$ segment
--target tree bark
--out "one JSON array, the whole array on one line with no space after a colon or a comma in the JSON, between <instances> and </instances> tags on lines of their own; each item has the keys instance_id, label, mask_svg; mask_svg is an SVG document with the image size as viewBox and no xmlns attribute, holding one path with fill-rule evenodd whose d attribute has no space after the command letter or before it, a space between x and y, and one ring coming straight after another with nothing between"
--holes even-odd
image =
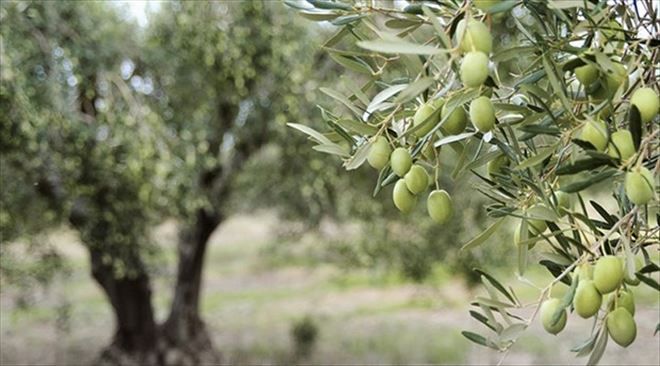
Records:
<instances>
[{"instance_id":1,"label":"tree bark","mask_svg":"<svg viewBox=\"0 0 660 366\"><path fill-rule=\"evenodd\" d=\"M101 353L99 363L117 365L155 365L161 363L156 351L157 329L151 299L151 287L149 278L145 272L131 278L125 277L117 278L111 265L103 263L103 253L98 250L90 249L92 276L99 284L105 293L113 309L115 316L116 328L112 343Z\"/></svg>"},{"instance_id":2,"label":"tree bark","mask_svg":"<svg viewBox=\"0 0 660 366\"><path fill-rule=\"evenodd\" d=\"M196 212L195 220L191 227L183 229L180 236L178 252L179 258L177 276L173 299L169 315L162 327L163 338L160 347L164 349L164 361L166 365L190 365L214 363L220 362L220 357L214 348L199 309L204 259L209 238L213 232L223 219L220 215L201 209Z\"/></svg>"}]
</instances>

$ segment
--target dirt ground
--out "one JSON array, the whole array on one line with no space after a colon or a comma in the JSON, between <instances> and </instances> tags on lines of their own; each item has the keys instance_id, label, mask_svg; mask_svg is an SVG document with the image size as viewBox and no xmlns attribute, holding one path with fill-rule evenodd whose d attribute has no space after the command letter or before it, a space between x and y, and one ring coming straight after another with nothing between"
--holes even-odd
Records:
<instances>
[{"instance_id":1,"label":"dirt ground","mask_svg":"<svg viewBox=\"0 0 660 366\"><path fill-rule=\"evenodd\" d=\"M278 222L272 214L234 217L214 234L206 264L204 290L203 313L225 362L229 364L278 364L295 362L318 364L495 364L502 359L503 354L468 343L460 333L462 329L483 330L469 315L466 309L473 294L459 280L449 277L444 280L421 284L411 284L390 273L359 270L348 271L330 264L318 263L311 265L297 260L272 266L270 255ZM19 300L26 296L8 287L0 291L0 361L2 365L31 364L89 365L100 348L109 342L113 325L112 315L102 293L89 277L86 253L72 231L59 230L48 237L66 256L71 269L70 275L55 278L49 288L32 291L28 297L30 306L21 309ZM504 364L585 364L587 359L576 359L569 349L587 339L591 322L571 316L566 330L558 337L547 335L537 322L526 331L504 360ZM640 289L638 311L635 317L638 325L638 340L626 349L610 343L601 363L605 365L660 365L660 337L652 334L660 319L658 294ZM156 235L163 246L162 263L154 280L155 305L158 317L163 318L169 302L174 268L175 224L167 223L157 230ZM318 338L308 356L296 356L291 333L292 323L308 314L318 326Z\"/></svg>"}]
</instances>

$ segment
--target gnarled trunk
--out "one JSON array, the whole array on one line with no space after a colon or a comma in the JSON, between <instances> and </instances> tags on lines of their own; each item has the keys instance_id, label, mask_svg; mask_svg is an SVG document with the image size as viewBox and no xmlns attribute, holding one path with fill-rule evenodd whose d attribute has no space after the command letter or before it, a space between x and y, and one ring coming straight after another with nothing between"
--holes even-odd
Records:
<instances>
[{"instance_id":1,"label":"gnarled trunk","mask_svg":"<svg viewBox=\"0 0 660 366\"><path fill-rule=\"evenodd\" d=\"M164 361L166 365L190 365L216 363L220 361L219 355L215 350L205 325L200 315L199 307L204 259L209 238L222 219L219 215L200 209L197 213L194 224L189 228L182 230L179 245L179 259L177 277L173 300L168 318L162 326L162 341L160 347L164 352Z\"/></svg>"},{"instance_id":2,"label":"gnarled trunk","mask_svg":"<svg viewBox=\"0 0 660 366\"><path fill-rule=\"evenodd\" d=\"M108 298L115 314L116 328L112 342L100 355L99 363L117 365L156 365L161 363L156 350L157 331L151 299L151 288L149 278L145 273L141 273L134 277L117 278L111 265L103 263L103 253L97 250L90 249L92 276L99 284Z\"/></svg>"}]
</instances>

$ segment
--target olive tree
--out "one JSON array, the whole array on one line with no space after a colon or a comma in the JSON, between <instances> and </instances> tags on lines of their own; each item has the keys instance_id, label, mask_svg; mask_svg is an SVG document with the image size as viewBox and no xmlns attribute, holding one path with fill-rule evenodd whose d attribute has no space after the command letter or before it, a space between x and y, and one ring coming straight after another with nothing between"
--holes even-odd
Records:
<instances>
[{"instance_id":1,"label":"olive tree","mask_svg":"<svg viewBox=\"0 0 660 366\"><path fill-rule=\"evenodd\" d=\"M587 341L573 350L580 356L590 355L589 363L599 362L609 338L624 348L635 340L634 299L628 288L641 284L660 290L654 273L660 269L648 254L659 247L658 207L656 178L659 168L658 31L657 4L652 1L623 2L587 1L434 1L414 2L308 0L304 2L284 1L302 16L313 21L329 22L338 28L321 47L349 72L368 77L356 87L345 92L330 88L320 89L335 100L335 113L322 113L328 129L322 132L297 124L290 125L315 143L314 149L341 157L347 171L369 164L376 172L374 198L390 201L404 215L423 208L437 225L446 225L458 207L439 179L445 170L465 189L469 176L472 189L489 199L484 209L492 221L490 226L461 247L468 251L487 242L494 234L512 225L516 227L510 248L517 253L517 274L523 278L529 266L537 262L555 277L539 290L538 301L524 305L509 286L505 286L483 270L479 272L488 295L476 298L470 314L491 333L464 331L465 337L478 344L506 352L536 317L552 335L562 331L570 315L593 319L595 325L586 332ZM523 308L533 308L532 316L523 316Z\"/></svg>"},{"instance_id":2,"label":"olive tree","mask_svg":"<svg viewBox=\"0 0 660 366\"><path fill-rule=\"evenodd\" d=\"M304 40L306 30L274 4L263 2L225 3L166 3L144 32L120 16L115 6L105 3L3 2L0 11L2 18L2 90L1 156L3 185L1 218L2 248L13 238L30 235L44 228L67 223L77 230L90 255L92 274L110 302L117 324L112 344L102 353L102 361L118 364L182 364L218 362L218 358L199 311L204 258L210 233L230 214L227 204L238 176L246 162L267 143L286 135L284 121L300 118L306 104L299 102L298 94L305 94L314 53L306 51ZM159 250L148 233L152 225L172 215L183 223L173 299L168 317L162 324L155 317L152 300L153 255ZM297 62L289 62L286 56L290 52L302 55Z\"/></svg>"}]
</instances>

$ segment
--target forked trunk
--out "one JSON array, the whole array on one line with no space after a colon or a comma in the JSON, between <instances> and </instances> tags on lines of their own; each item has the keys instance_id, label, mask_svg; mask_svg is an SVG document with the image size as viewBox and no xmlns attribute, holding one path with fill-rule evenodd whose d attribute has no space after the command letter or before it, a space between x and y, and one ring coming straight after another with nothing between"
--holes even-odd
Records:
<instances>
[{"instance_id":1,"label":"forked trunk","mask_svg":"<svg viewBox=\"0 0 660 366\"><path fill-rule=\"evenodd\" d=\"M216 363L220 361L219 355L215 350L199 311L199 302L202 283L202 277L204 258L209 238L222 219L217 215L210 214L203 210L198 210L196 219L192 227L183 230L180 238L179 249L179 260L176 284L173 300L168 318L162 327L162 344L159 348L164 347L164 361L166 365L190 365Z\"/></svg>"}]
</instances>

